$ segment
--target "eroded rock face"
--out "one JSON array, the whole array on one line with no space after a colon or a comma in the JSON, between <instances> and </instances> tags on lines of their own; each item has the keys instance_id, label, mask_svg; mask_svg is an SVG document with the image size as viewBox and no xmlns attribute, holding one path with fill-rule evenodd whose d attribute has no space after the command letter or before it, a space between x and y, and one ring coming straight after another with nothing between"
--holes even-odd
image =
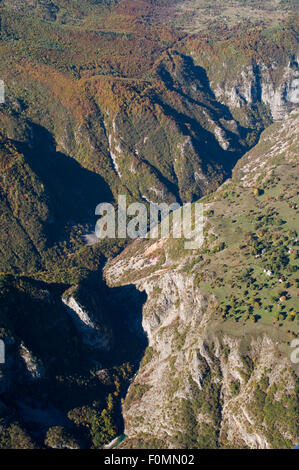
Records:
<instances>
[{"instance_id":1,"label":"eroded rock face","mask_svg":"<svg viewBox=\"0 0 299 470\"><path fill-rule=\"evenodd\" d=\"M218 99L221 99L229 105L231 109L247 106L253 106L259 103L263 103L268 106L272 117L274 121L284 119L288 116L288 114L298 106L299 102L299 80L298 59L294 59L285 66L280 68L279 78L275 77L276 70L278 66L275 62L270 66L266 66L262 61L254 66L252 65L245 67L232 83L227 83L224 87L218 86L215 89L215 93Z\"/></svg>"},{"instance_id":2,"label":"eroded rock face","mask_svg":"<svg viewBox=\"0 0 299 470\"><path fill-rule=\"evenodd\" d=\"M112 339L112 332L105 326L101 325L95 320L91 319L90 314L87 309L82 306L77 299L72 296L64 296L62 299L67 308L67 310L71 317L78 332L82 335L82 339L84 343L96 349L103 351L108 351L111 349Z\"/></svg>"},{"instance_id":3,"label":"eroded rock face","mask_svg":"<svg viewBox=\"0 0 299 470\"><path fill-rule=\"evenodd\" d=\"M32 353L30 351L25 345L21 344L19 353L25 364L28 373L32 380L36 380L40 379L45 376L45 371L43 366L39 360L33 357Z\"/></svg>"},{"instance_id":4,"label":"eroded rock face","mask_svg":"<svg viewBox=\"0 0 299 470\"><path fill-rule=\"evenodd\" d=\"M206 298L195 287L193 278L174 271L168 271L164 275L154 276L136 282L138 289L146 291L148 298L143 311L143 327L148 336L149 346L142 363L142 367L130 388L123 407L123 412L125 423L125 432L129 439L139 438L150 443L152 439L158 439L166 446L172 448L182 445L205 447L205 440L208 446L262 448L271 448L274 444L268 429L263 425L256 399L257 390L264 387L262 393L273 394L273 406L280 403L279 387L287 388L289 393L293 393L295 389L295 380L288 360L279 353L277 343L268 335L241 337L209 331L209 322L214 298ZM289 439L295 444L296 438L289 429L280 429L282 439ZM190 436L195 430L199 435Z\"/></svg>"},{"instance_id":5,"label":"eroded rock face","mask_svg":"<svg viewBox=\"0 0 299 470\"><path fill-rule=\"evenodd\" d=\"M298 58L288 64L285 68L280 82L276 87L271 78L271 71L262 63L260 67L261 73L261 100L270 107L271 113L274 121L286 118L290 112L298 106L299 102L299 79ZM275 68L275 64L273 64L272 68Z\"/></svg>"}]
</instances>

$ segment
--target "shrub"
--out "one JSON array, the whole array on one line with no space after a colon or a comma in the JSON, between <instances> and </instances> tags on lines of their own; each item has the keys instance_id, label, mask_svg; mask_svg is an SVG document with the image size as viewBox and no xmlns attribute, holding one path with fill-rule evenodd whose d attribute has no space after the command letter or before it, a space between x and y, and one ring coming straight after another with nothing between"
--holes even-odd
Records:
<instances>
[{"instance_id":1,"label":"shrub","mask_svg":"<svg viewBox=\"0 0 299 470\"><path fill-rule=\"evenodd\" d=\"M70 434L68 430L61 426L56 426L49 428L46 435L45 444L49 447L57 449L79 449L80 446L77 440Z\"/></svg>"}]
</instances>

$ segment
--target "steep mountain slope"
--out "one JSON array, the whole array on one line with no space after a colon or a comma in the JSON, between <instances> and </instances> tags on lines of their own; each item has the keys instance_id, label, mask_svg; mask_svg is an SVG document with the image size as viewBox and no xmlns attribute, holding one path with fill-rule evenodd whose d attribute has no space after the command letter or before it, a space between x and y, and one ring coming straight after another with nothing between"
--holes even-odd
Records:
<instances>
[{"instance_id":1,"label":"steep mountain slope","mask_svg":"<svg viewBox=\"0 0 299 470\"><path fill-rule=\"evenodd\" d=\"M231 243L240 243L243 228L249 231L266 209L242 219L226 212L228 200L239 197L246 214L257 201L265 201L237 183L216 190L232 174L250 185L258 175L252 155L260 166L266 164L262 153L267 150L275 172L280 160L271 159L286 137L280 134L272 150L265 141L236 163L258 141L261 131L274 120L285 118L298 104L298 48L296 16L285 18L277 24L249 25L223 22L194 35L169 25L174 7L187 2L168 0L76 1L54 0L4 0L0 2L0 77L5 83L5 103L0 105L0 337L6 343L6 364L0 368L0 447L101 447L124 430L120 405L148 344L141 326L141 309L146 297L132 285L108 288L101 280L103 264L127 245L127 240L106 240L88 247L83 236L94 231L96 204L116 201L119 194L126 194L129 201L194 201L203 196L225 198L219 202L219 224L223 224L224 236L218 227L202 260L191 254L185 257L181 244L159 245L153 256L144 255L143 243L134 245L148 265L136 272L128 261L132 246L121 257L131 270L121 280L110 271L111 283L145 282L151 284L144 320L150 343L136 385L132 386L124 407L129 446L133 435L139 435L137 444L179 446L290 446L296 434L294 427L293 375L287 377L291 401L276 405L269 390L270 404L262 394L259 406L273 407L280 418L283 406L288 408L284 430L269 438L272 416L265 432L254 416L254 429L244 432L240 442L234 433L225 438L225 427L235 419L245 427L244 418L228 411L232 390L249 395L259 372L251 371L251 359L275 348L273 330L284 337L298 334L294 296L296 285L295 256L286 256L284 249L267 262L267 271L279 264L277 275L289 278L282 311L275 310L275 325L264 342L258 338L249 348L243 373L253 374L250 384L231 379L224 365L216 365L217 357L237 362L239 335L233 344L230 325L237 313L238 322L260 320L253 327L267 328L273 320L268 297L273 284L265 284L260 295L252 286L254 304L243 310L236 284L248 274L235 271L233 282L228 266L236 258L246 263L246 253L234 247L230 258L225 248L233 225L237 227ZM173 357L177 348L178 366L184 371L185 351L197 337L184 331L185 325L178 322L178 332L171 322L179 310L183 318L199 303L203 308L203 342L209 350L210 360L203 361L204 352L195 352L193 380L199 382L207 375L205 390L195 407L195 415L203 401L211 401L211 409L204 411L207 421L196 440L190 437L197 425L189 402L184 418L180 402L176 425L167 415L159 433L149 415L161 412L153 399L143 411L144 393L148 396L148 380L153 380L153 396L160 392L166 415L174 400L158 388L150 366L156 361L159 372L173 370L174 359L164 359L165 349ZM288 207L275 191L288 185L283 174L283 182L274 180L268 208L267 223L276 225L274 209L287 213L289 231L296 229L292 220L296 208L295 193L288 187ZM219 283L219 301L231 351L228 355L222 335L209 316L214 307L210 291ZM198 387L178 375L170 384L169 390L182 397L197 395ZM252 234L247 236L253 262L258 263L260 252L271 244L267 237L265 248ZM224 353L211 349L207 337L210 327ZM277 356L273 382L281 369L284 375L289 364ZM194 271L203 261L211 262L202 280ZM211 378L215 372L224 379L224 402L219 397L220 383ZM147 276L161 268L162 289ZM277 245L291 242L293 234L283 235L278 229ZM155 329L167 312L166 329L159 329L161 344ZM188 299L179 300L175 285L186 290ZM267 300L264 313L258 299L262 294ZM229 282L232 298L226 298L225 282ZM130 417L144 413L144 421ZM293 133L295 120L286 124ZM174 433L181 419L180 436ZM226 217L232 217L232 225L223 222ZM213 275L222 265L219 279ZM197 319L189 313L197 331ZM258 425L258 438L251 437ZM161 348L161 363L155 354ZM285 172L292 182L292 170ZM263 277L261 265L256 275Z\"/></svg>"},{"instance_id":2,"label":"steep mountain slope","mask_svg":"<svg viewBox=\"0 0 299 470\"><path fill-rule=\"evenodd\" d=\"M75 161L56 151L50 135L41 128L9 116L2 116L4 125L13 126L13 133L21 136L12 135L16 140L2 137L0 150L1 160L0 184L1 190L1 250L0 271L12 273L35 273L41 270L58 271L69 263L75 267L76 263L75 258L80 255L77 250L84 249L81 236L93 227L92 209L97 205L99 200L112 200L112 194L108 186L100 176L83 168ZM97 255L93 261L98 265ZM82 184L86 189L82 192Z\"/></svg>"},{"instance_id":3,"label":"steep mountain slope","mask_svg":"<svg viewBox=\"0 0 299 470\"><path fill-rule=\"evenodd\" d=\"M45 248L45 243L44 230L51 217L50 204L49 198L44 190L41 182L31 169L24 159L23 155L17 152L16 148L7 140L1 139L1 224L4 232L3 237L6 243L1 244L1 254L2 270L6 270L9 265L12 270L17 267L25 271L36 270L39 266L39 252ZM9 244L9 251L6 245L7 241Z\"/></svg>"},{"instance_id":4,"label":"steep mountain slope","mask_svg":"<svg viewBox=\"0 0 299 470\"><path fill-rule=\"evenodd\" d=\"M183 240L165 239L160 242L138 240L105 267L105 275L109 285L135 284L138 289L147 293L147 300L143 310L143 327L148 336L149 343L138 374L130 388L123 407L127 439L122 446L202 448L207 447L236 447L263 448L292 447L298 440L298 366L290 361L290 340L298 335L299 321L297 308L298 282L297 276L298 264L298 183L296 179L299 117L294 113L287 121L274 124L263 133L258 145L238 162L233 180L220 187L217 192L203 199L206 217L203 249L196 251L184 250Z\"/></svg>"}]
</instances>

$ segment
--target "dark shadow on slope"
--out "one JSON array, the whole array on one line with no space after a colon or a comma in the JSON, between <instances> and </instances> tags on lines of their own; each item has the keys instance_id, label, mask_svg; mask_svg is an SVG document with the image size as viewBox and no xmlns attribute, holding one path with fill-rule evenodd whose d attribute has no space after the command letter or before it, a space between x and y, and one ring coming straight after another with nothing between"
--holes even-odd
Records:
<instances>
[{"instance_id":1,"label":"dark shadow on slope","mask_svg":"<svg viewBox=\"0 0 299 470\"><path fill-rule=\"evenodd\" d=\"M147 338L142 326L142 309L147 297L145 293L138 291L134 285L130 285L112 288L108 287L104 280L99 279L98 273L91 272L89 276L80 282L77 291L77 295L84 306L96 316L98 321L106 323L109 328L113 330L112 348L107 354L102 352L102 359L106 366L114 367L124 363L134 361L138 362L142 357L147 344ZM93 302L90 301L93 296Z\"/></svg>"},{"instance_id":2,"label":"dark shadow on slope","mask_svg":"<svg viewBox=\"0 0 299 470\"><path fill-rule=\"evenodd\" d=\"M190 135L195 149L199 158L201 159L201 163L204 173L208 174L208 166L212 166L217 170L223 169L225 176L229 177L234 166L240 157L244 154L244 150L239 149L236 151L226 151L222 148L214 135L202 127L198 120L186 114L178 112L172 107L165 103L158 97L156 97L156 103L162 107L165 115L172 117L177 124L181 132L186 136ZM189 130L187 126L190 126Z\"/></svg>"},{"instance_id":3,"label":"dark shadow on slope","mask_svg":"<svg viewBox=\"0 0 299 470\"><path fill-rule=\"evenodd\" d=\"M51 224L45 225L46 234L49 245L54 244L63 234L64 227L68 223L83 223L92 220L96 206L101 202L110 202L114 199L112 193L108 185L102 176L81 166L75 159L61 152L55 151L55 142L52 134L42 127L32 123L34 137L33 142L28 144L19 142L14 142L18 150L22 152L25 156L26 160L32 169L41 179L50 198L51 208L55 219Z\"/></svg>"},{"instance_id":4,"label":"dark shadow on slope","mask_svg":"<svg viewBox=\"0 0 299 470\"><path fill-rule=\"evenodd\" d=\"M179 191L178 184L177 185L170 181L169 178L165 177L160 170L156 167L144 157L143 157L139 160L142 160L150 169L157 177L159 180L175 198L178 203L182 204L182 201L180 197ZM177 177L174 173L174 179L178 180L177 179Z\"/></svg>"},{"instance_id":5,"label":"dark shadow on slope","mask_svg":"<svg viewBox=\"0 0 299 470\"><path fill-rule=\"evenodd\" d=\"M116 366L128 361L131 365L133 374L137 373L146 348L148 345L148 341L142 325L142 309L147 299L145 292L138 291L134 285L129 285L121 287L110 289L107 299L109 311L112 312L111 319L115 335L114 352L114 362ZM120 432L124 432L124 425L121 407L121 403L119 398L117 404L117 424ZM123 385L120 398L123 398L126 396L130 382Z\"/></svg>"},{"instance_id":6,"label":"dark shadow on slope","mask_svg":"<svg viewBox=\"0 0 299 470\"><path fill-rule=\"evenodd\" d=\"M211 117L217 120L221 118L228 120L232 120L234 119L229 108L225 105L218 101L210 85L209 79L205 69L201 66L195 65L193 59L190 57L177 53L183 60L183 67L179 74L178 81L178 86L176 86L169 72L162 65L160 68L158 73L168 88L169 89L174 91L181 95L185 100L202 107L211 112ZM196 90L191 92L193 96L187 95L182 89L196 85ZM239 130L244 138L248 130L246 128L239 126ZM203 99L198 99L198 94L200 98L202 93L204 93Z\"/></svg>"}]
</instances>

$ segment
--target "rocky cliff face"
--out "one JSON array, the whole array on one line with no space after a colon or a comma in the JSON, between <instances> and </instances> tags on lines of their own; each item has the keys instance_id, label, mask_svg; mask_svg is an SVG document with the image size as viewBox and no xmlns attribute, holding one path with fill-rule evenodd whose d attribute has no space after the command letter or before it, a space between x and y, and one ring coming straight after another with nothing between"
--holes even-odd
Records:
<instances>
[{"instance_id":1,"label":"rocky cliff face","mask_svg":"<svg viewBox=\"0 0 299 470\"><path fill-rule=\"evenodd\" d=\"M296 108L299 102L299 76L298 59L293 59L286 65L280 68L280 77L279 82L272 77L279 65L275 62L269 66L262 62L248 66L242 70L239 76L231 83L223 89L219 86L215 91L217 97L228 103L231 109L241 108L245 106L253 106L259 103L264 103L269 109L272 117L274 121L286 118L289 113Z\"/></svg>"},{"instance_id":2,"label":"rocky cliff face","mask_svg":"<svg viewBox=\"0 0 299 470\"><path fill-rule=\"evenodd\" d=\"M70 316L79 334L81 334L84 343L97 350L108 352L111 351L113 334L110 328L106 325L101 324L101 320L96 302L93 303L94 311L92 312L95 319L91 319L91 314L86 307L82 306L74 295L76 289L71 289L72 292L65 293L62 300L65 305Z\"/></svg>"},{"instance_id":3,"label":"rocky cliff face","mask_svg":"<svg viewBox=\"0 0 299 470\"><path fill-rule=\"evenodd\" d=\"M264 425L263 405L260 409L256 397L259 390L264 393L271 406L283 406L283 393L296 397L296 377L287 358L279 353L279 342L267 334L224 333L220 331L210 331L212 311L215 299L201 294L195 286L193 278L172 270L136 282L138 289L146 291L148 298L143 311L143 327L148 336L149 346L143 359L142 367L130 388L123 406L127 444L147 446L188 447L229 447L268 448L295 444L298 437L289 423L278 425L277 435L273 436L271 428Z\"/></svg>"}]
</instances>

